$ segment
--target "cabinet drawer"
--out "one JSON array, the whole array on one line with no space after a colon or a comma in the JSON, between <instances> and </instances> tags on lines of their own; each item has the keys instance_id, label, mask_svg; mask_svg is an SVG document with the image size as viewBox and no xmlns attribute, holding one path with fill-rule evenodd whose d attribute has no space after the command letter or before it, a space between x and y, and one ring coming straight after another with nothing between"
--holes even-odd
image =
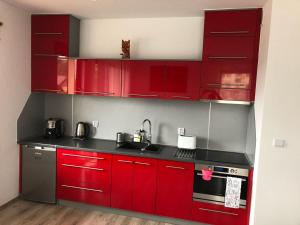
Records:
<instances>
[{"instance_id":1,"label":"cabinet drawer","mask_svg":"<svg viewBox=\"0 0 300 225\"><path fill-rule=\"evenodd\" d=\"M92 189L84 188L79 186L63 185L59 185L57 192L57 198L59 199L73 201L86 203L90 204L106 206L110 206L110 193L106 191L99 189Z\"/></svg>"},{"instance_id":2,"label":"cabinet drawer","mask_svg":"<svg viewBox=\"0 0 300 225\"><path fill-rule=\"evenodd\" d=\"M109 154L105 154L94 152L80 151L74 150L58 149L58 163L59 165L64 164L69 164L75 166L80 166L92 168L107 169L105 170L110 169L111 161L111 155Z\"/></svg>"},{"instance_id":3,"label":"cabinet drawer","mask_svg":"<svg viewBox=\"0 0 300 225\"><path fill-rule=\"evenodd\" d=\"M193 202L192 215L193 220L204 223L207 223L215 225L245 225L246 223L246 210L244 209L237 209L227 208L223 207L225 206L206 203L198 202Z\"/></svg>"},{"instance_id":4,"label":"cabinet drawer","mask_svg":"<svg viewBox=\"0 0 300 225\"><path fill-rule=\"evenodd\" d=\"M228 35L233 36L254 36L260 28L261 19L262 13L262 9L255 9L251 10L233 10L211 11L206 11L205 14L205 31L204 29L205 36L217 36L215 35L224 36Z\"/></svg>"},{"instance_id":5,"label":"cabinet drawer","mask_svg":"<svg viewBox=\"0 0 300 225\"><path fill-rule=\"evenodd\" d=\"M252 60L257 57L258 53L258 49L256 45L256 39L253 37L208 37L210 38L205 38L204 43L203 56L203 60L226 60L230 59L245 60Z\"/></svg>"},{"instance_id":6,"label":"cabinet drawer","mask_svg":"<svg viewBox=\"0 0 300 225\"><path fill-rule=\"evenodd\" d=\"M58 181L60 185L78 186L79 187L94 189L98 189L106 192L109 191L110 185L110 170L102 168L96 168L81 166L74 166L76 165L62 163L58 165Z\"/></svg>"}]
</instances>

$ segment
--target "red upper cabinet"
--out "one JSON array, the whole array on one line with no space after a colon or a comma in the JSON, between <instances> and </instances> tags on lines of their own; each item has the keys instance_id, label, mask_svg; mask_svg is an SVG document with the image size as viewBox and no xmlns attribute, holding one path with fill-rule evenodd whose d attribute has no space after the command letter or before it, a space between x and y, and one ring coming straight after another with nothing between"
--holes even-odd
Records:
<instances>
[{"instance_id":1,"label":"red upper cabinet","mask_svg":"<svg viewBox=\"0 0 300 225\"><path fill-rule=\"evenodd\" d=\"M53 54L57 55L68 56L69 48L69 21L70 17L66 15L32 15L32 54Z\"/></svg>"},{"instance_id":2,"label":"red upper cabinet","mask_svg":"<svg viewBox=\"0 0 300 225\"><path fill-rule=\"evenodd\" d=\"M67 57L72 56L77 57L79 53L79 20L71 16L65 15L32 15L32 87L32 91L62 93L70 93L69 89L73 89L73 87L69 87L69 78L70 74L68 61Z\"/></svg>"},{"instance_id":3,"label":"red upper cabinet","mask_svg":"<svg viewBox=\"0 0 300 225\"><path fill-rule=\"evenodd\" d=\"M79 27L80 21L76 18L69 15L32 15L32 55L49 55L68 56L77 57L79 54Z\"/></svg>"},{"instance_id":4,"label":"red upper cabinet","mask_svg":"<svg viewBox=\"0 0 300 225\"><path fill-rule=\"evenodd\" d=\"M81 59L77 59L77 65L75 83L75 93L80 94L92 95L107 96L121 96L121 60L101 60Z\"/></svg>"},{"instance_id":5,"label":"red upper cabinet","mask_svg":"<svg viewBox=\"0 0 300 225\"><path fill-rule=\"evenodd\" d=\"M247 61L242 62L237 60L221 61L209 62L203 62L202 67L201 85L200 94L200 99L221 100L251 101L254 101L254 97L256 74L256 67L254 63Z\"/></svg>"},{"instance_id":6,"label":"red upper cabinet","mask_svg":"<svg viewBox=\"0 0 300 225\"><path fill-rule=\"evenodd\" d=\"M203 47L203 61L210 60L226 60L230 59L239 60L252 60L256 58L258 54L256 46L255 38L251 37L239 37L235 36L231 37L227 36L225 37L211 37L205 39L205 43Z\"/></svg>"},{"instance_id":7,"label":"red upper cabinet","mask_svg":"<svg viewBox=\"0 0 300 225\"><path fill-rule=\"evenodd\" d=\"M69 62L68 58L57 57L32 56L32 81L31 83L33 91L45 92L64 93L68 93L68 92Z\"/></svg>"},{"instance_id":8,"label":"red upper cabinet","mask_svg":"<svg viewBox=\"0 0 300 225\"><path fill-rule=\"evenodd\" d=\"M197 100L199 96L200 81L201 67L201 61L175 61L173 62L171 61L166 64L167 68L166 69L166 97L170 99L193 100Z\"/></svg>"},{"instance_id":9,"label":"red upper cabinet","mask_svg":"<svg viewBox=\"0 0 300 225\"><path fill-rule=\"evenodd\" d=\"M262 16L262 9L251 9L247 10L235 10L205 11L205 19L203 55L203 63L201 75L201 80L200 99L211 100L248 101L254 101L255 95L256 75L257 71L261 18Z\"/></svg>"},{"instance_id":10,"label":"red upper cabinet","mask_svg":"<svg viewBox=\"0 0 300 225\"><path fill-rule=\"evenodd\" d=\"M194 164L190 163L177 162L173 161L159 161L158 167L157 190L156 209L158 214L160 215L173 217L185 219L191 219L192 207L193 178Z\"/></svg>"},{"instance_id":11,"label":"red upper cabinet","mask_svg":"<svg viewBox=\"0 0 300 225\"><path fill-rule=\"evenodd\" d=\"M205 19L204 36L224 36L228 35L233 36L231 35L240 36L255 36L259 30L262 16L262 9L251 9L247 10L232 10L210 11L205 11Z\"/></svg>"},{"instance_id":12,"label":"red upper cabinet","mask_svg":"<svg viewBox=\"0 0 300 225\"><path fill-rule=\"evenodd\" d=\"M123 83L122 88L123 94L121 95L125 97L148 98L160 98L164 97L165 93L165 73L166 67L164 61L140 60L130 60L126 61L122 61L122 79Z\"/></svg>"}]
</instances>

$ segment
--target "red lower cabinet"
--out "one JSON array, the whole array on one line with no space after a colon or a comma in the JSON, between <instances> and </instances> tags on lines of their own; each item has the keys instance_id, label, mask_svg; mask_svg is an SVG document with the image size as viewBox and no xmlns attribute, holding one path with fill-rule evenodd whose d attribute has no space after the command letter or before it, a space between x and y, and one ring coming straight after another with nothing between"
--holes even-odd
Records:
<instances>
[{"instance_id":1,"label":"red lower cabinet","mask_svg":"<svg viewBox=\"0 0 300 225\"><path fill-rule=\"evenodd\" d=\"M132 188L133 166L133 157L121 156L113 156L112 167L112 185L111 206L114 208L118 208L130 210L132 209L132 197L133 193Z\"/></svg>"},{"instance_id":2,"label":"red lower cabinet","mask_svg":"<svg viewBox=\"0 0 300 225\"><path fill-rule=\"evenodd\" d=\"M203 223L206 223L214 225L245 225L247 224L246 209L237 209L225 208L224 206L213 204L198 202L193 202L192 216L193 220Z\"/></svg>"},{"instance_id":3,"label":"red lower cabinet","mask_svg":"<svg viewBox=\"0 0 300 225\"><path fill-rule=\"evenodd\" d=\"M110 206L111 170L110 172L111 159L111 155L107 154L102 154L93 152L75 151L74 150L58 149L57 156L57 198L60 199L80 202L105 206Z\"/></svg>"},{"instance_id":4,"label":"red lower cabinet","mask_svg":"<svg viewBox=\"0 0 300 225\"><path fill-rule=\"evenodd\" d=\"M147 213L154 213L155 211L156 178L157 162L153 159L115 155L113 156L112 173L112 188L111 203L112 207L117 208L142 212Z\"/></svg>"},{"instance_id":5,"label":"red lower cabinet","mask_svg":"<svg viewBox=\"0 0 300 225\"><path fill-rule=\"evenodd\" d=\"M145 213L149 213L154 214L155 212L155 202L157 182L156 183L157 173L157 160L153 159L143 158L136 158L134 162L133 185L133 210Z\"/></svg>"},{"instance_id":6,"label":"red lower cabinet","mask_svg":"<svg viewBox=\"0 0 300 225\"><path fill-rule=\"evenodd\" d=\"M160 215L185 219L191 219L192 203L193 181L194 164L190 163L177 162L173 161L159 161L158 167L157 184L156 212Z\"/></svg>"}]
</instances>

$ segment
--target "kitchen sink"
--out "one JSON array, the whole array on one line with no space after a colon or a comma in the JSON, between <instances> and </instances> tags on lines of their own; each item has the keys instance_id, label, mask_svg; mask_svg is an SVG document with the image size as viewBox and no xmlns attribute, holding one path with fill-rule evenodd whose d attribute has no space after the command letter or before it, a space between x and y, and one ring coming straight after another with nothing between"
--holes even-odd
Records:
<instances>
[{"instance_id":1,"label":"kitchen sink","mask_svg":"<svg viewBox=\"0 0 300 225\"><path fill-rule=\"evenodd\" d=\"M118 147L118 149L134 150L144 152L148 152L159 153L160 149L161 148L157 145L152 144L148 145L147 143L127 142L126 143L120 144Z\"/></svg>"}]
</instances>

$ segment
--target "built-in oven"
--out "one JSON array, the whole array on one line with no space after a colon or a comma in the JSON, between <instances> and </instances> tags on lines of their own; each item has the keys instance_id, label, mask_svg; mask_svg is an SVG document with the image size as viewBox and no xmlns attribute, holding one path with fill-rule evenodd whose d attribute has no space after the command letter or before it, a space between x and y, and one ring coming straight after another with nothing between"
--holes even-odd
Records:
<instances>
[{"instance_id":1,"label":"built-in oven","mask_svg":"<svg viewBox=\"0 0 300 225\"><path fill-rule=\"evenodd\" d=\"M193 201L199 201L217 204L224 205L225 201L225 196L227 180L227 177L234 177L241 178L242 182L241 188L240 203L240 208L245 208L246 206L247 195L248 177L249 171L248 169L229 167L208 165L202 164L195 164L194 179ZM202 170L211 170L212 172L211 180L208 181L203 179Z\"/></svg>"}]
</instances>

